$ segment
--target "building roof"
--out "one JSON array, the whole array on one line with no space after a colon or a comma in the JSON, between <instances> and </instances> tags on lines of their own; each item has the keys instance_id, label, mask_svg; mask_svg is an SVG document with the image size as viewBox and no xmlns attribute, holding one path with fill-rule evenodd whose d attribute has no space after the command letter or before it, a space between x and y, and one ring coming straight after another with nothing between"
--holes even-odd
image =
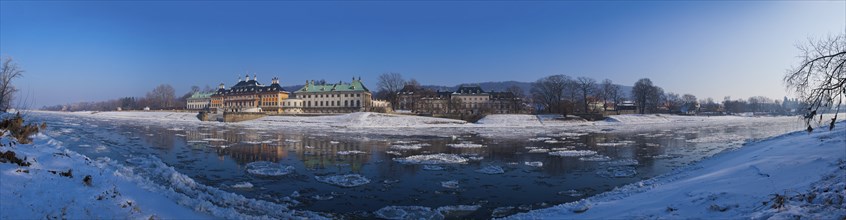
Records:
<instances>
[{"instance_id":1,"label":"building roof","mask_svg":"<svg viewBox=\"0 0 846 220\"><path fill-rule=\"evenodd\" d=\"M214 94L221 95L227 95L248 94L252 94L266 92L283 92L287 93L287 91L278 84L278 78L273 78L271 85L266 86L260 83L255 76L252 80L246 75L245 80L241 80L235 85L229 89L219 88Z\"/></svg>"},{"instance_id":2,"label":"building roof","mask_svg":"<svg viewBox=\"0 0 846 220\"><path fill-rule=\"evenodd\" d=\"M455 92L454 94L483 94L486 92L478 85L461 85Z\"/></svg>"},{"instance_id":3,"label":"building roof","mask_svg":"<svg viewBox=\"0 0 846 220\"><path fill-rule=\"evenodd\" d=\"M189 99L201 99L210 98L216 92L194 92Z\"/></svg>"},{"instance_id":4,"label":"building roof","mask_svg":"<svg viewBox=\"0 0 846 220\"><path fill-rule=\"evenodd\" d=\"M514 93L507 91L503 91L505 92L490 92L490 95L492 99L512 99L517 98Z\"/></svg>"},{"instance_id":5,"label":"building roof","mask_svg":"<svg viewBox=\"0 0 846 220\"><path fill-rule=\"evenodd\" d=\"M343 82L339 82L335 84L316 84L313 80L308 82L300 89L296 91L297 93L308 92L322 93L323 92L369 92L369 89L367 89L359 78L357 79L353 78L352 82L348 83Z\"/></svg>"}]
</instances>

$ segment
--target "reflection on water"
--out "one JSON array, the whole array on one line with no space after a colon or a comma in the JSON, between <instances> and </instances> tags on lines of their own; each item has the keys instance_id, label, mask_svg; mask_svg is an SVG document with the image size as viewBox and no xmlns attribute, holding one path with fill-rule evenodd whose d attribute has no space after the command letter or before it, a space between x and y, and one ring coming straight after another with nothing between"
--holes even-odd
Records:
<instances>
[{"instance_id":1,"label":"reflection on water","mask_svg":"<svg viewBox=\"0 0 846 220\"><path fill-rule=\"evenodd\" d=\"M179 124L131 123L73 116L35 115L36 119L50 122L47 133L61 141L71 149L93 158L106 157L121 161L140 155L154 155L170 166L204 184L253 198L274 201L286 196L300 202L298 209L331 212L352 217L372 217L373 212L383 207L395 205L417 205L435 208L450 205L480 205L481 209L460 217L477 218L497 217L581 199L619 186L659 175L727 149L739 147L742 142L731 141L763 137L800 128L796 123L788 122L765 125L729 125L611 134L600 133L582 134L551 130L532 139L524 140L482 138L472 134L456 134L451 138L426 136L404 137L323 133L305 133L293 130L252 130L233 125L211 124L189 125ZM428 165L398 163L393 159L441 153L469 159L469 163ZM245 171L246 164L256 161L268 161L295 168L295 173L274 177L252 175ZM369 184L348 188L320 182L314 178L356 173L370 180ZM232 187L241 182L251 182L252 188ZM497 172L484 172L490 168Z\"/></svg>"}]
</instances>

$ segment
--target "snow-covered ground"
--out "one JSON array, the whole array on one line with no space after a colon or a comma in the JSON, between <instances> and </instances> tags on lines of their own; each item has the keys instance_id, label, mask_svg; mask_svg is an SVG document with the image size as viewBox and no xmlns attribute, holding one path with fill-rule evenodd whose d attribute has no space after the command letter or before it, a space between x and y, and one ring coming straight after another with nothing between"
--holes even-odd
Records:
<instances>
[{"instance_id":1,"label":"snow-covered ground","mask_svg":"<svg viewBox=\"0 0 846 220\"><path fill-rule=\"evenodd\" d=\"M0 147L0 153L11 151L16 152L16 157L28 161L31 166L21 166L11 163L0 163L0 219L182 219L207 219L211 218L248 219L324 218L326 216L316 213L291 210L283 203L275 203L247 198L212 187L203 185L180 173L153 157L143 157L135 158L128 162L138 165L138 168L128 168L106 158L99 158L94 160L67 149L59 142L43 134L35 135L33 144L24 144ZM4 143L9 140L4 136ZM143 176L138 173L149 173Z\"/></svg>"},{"instance_id":2,"label":"snow-covered ground","mask_svg":"<svg viewBox=\"0 0 846 220\"><path fill-rule=\"evenodd\" d=\"M741 218L764 219L774 217L778 219L843 219L846 215L846 132L846 123L840 122L834 130L820 129L810 134L801 131L750 144L736 150L722 153L695 164L655 178L635 183L579 201L511 216L508 219L637 219L672 218L737 219ZM618 120L643 120L637 117L622 117ZM674 120L671 116L666 120Z\"/></svg>"},{"instance_id":3,"label":"snow-covered ground","mask_svg":"<svg viewBox=\"0 0 846 220\"><path fill-rule=\"evenodd\" d=\"M512 114L490 115L473 124L459 120L417 116L363 112L346 114L323 116L269 116L254 120L229 124L257 130L273 129L317 130L341 133L367 133L393 135L425 135L448 136L460 133L472 132L482 136L502 138L525 137L551 132L637 132L651 130L702 127L730 124L750 126L758 126L779 123L795 123L797 130L801 129L799 118L794 116L773 117L699 116L653 115L626 115L610 116L606 121L585 121L575 117L568 117L566 120L559 116L545 115L526 115ZM49 114L65 116L88 117L105 120L123 120L144 123L162 123L171 125L224 124L220 122L202 122L195 117L196 113L182 112L147 112L135 111L113 112L48 112L36 111L37 114Z\"/></svg>"}]
</instances>

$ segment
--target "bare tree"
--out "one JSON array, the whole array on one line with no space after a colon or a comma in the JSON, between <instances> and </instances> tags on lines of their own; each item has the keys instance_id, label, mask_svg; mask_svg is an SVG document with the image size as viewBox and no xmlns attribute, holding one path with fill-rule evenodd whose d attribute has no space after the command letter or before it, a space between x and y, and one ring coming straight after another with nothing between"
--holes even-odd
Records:
<instances>
[{"instance_id":1,"label":"bare tree","mask_svg":"<svg viewBox=\"0 0 846 220\"><path fill-rule=\"evenodd\" d=\"M639 113L644 114L646 110L650 110L650 112L654 112L661 100L663 95L663 90L659 87L653 85L651 80L647 78L644 78L637 81L632 89L632 97L638 105Z\"/></svg>"},{"instance_id":2,"label":"bare tree","mask_svg":"<svg viewBox=\"0 0 846 220\"><path fill-rule=\"evenodd\" d=\"M578 77L577 80L577 87L582 97L581 100L583 104L584 112L585 113L589 113L589 109L588 96L595 92L596 86L596 80L586 77Z\"/></svg>"},{"instance_id":3,"label":"bare tree","mask_svg":"<svg viewBox=\"0 0 846 220\"><path fill-rule=\"evenodd\" d=\"M697 103L698 104L699 104L697 101L697 97L691 94L684 94L681 98L682 101L684 106L684 113L689 113L698 111Z\"/></svg>"},{"instance_id":4,"label":"bare tree","mask_svg":"<svg viewBox=\"0 0 846 220\"><path fill-rule=\"evenodd\" d=\"M511 85L506 89L506 93L507 92L514 96L510 99L509 103L512 113L518 113L522 112L523 108L523 101L525 97L525 93L524 93L523 89L516 85Z\"/></svg>"},{"instance_id":5,"label":"bare tree","mask_svg":"<svg viewBox=\"0 0 846 220\"><path fill-rule=\"evenodd\" d=\"M604 79L600 87L601 92L600 93L601 96L603 100L603 111L607 111L608 101L611 100L611 101L616 103L619 93L620 87L617 85L613 84L612 80L608 79Z\"/></svg>"},{"instance_id":6,"label":"bare tree","mask_svg":"<svg viewBox=\"0 0 846 220\"><path fill-rule=\"evenodd\" d=\"M173 87L168 84L161 84L146 94L147 101L150 101L151 107L160 109L171 108L175 106L175 91Z\"/></svg>"},{"instance_id":7,"label":"bare tree","mask_svg":"<svg viewBox=\"0 0 846 220\"><path fill-rule=\"evenodd\" d=\"M422 88L421 84L415 79L413 78L405 82L405 85L410 85L418 88Z\"/></svg>"},{"instance_id":8,"label":"bare tree","mask_svg":"<svg viewBox=\"0 0 846 220\"><path fill-rule=\"evenodd\" d=\"M682 105L684 104L680 95L676 93L671 92L666 94L666 103L669 111L671 112L675 112L680 111Z\"/></svg>"},{"instance_id":9,"label":"bare tree","mask_svg":"<svg viewBox=\"0 0 846 220\"><path fill-rule=\"evenodd\" d=\"M563 107L564 102L564 92L571 80L567 75L554 75L538 79L534 84L531 91L532 95L537 103L543 106L545 111L549 113L558 113L566 115L567 113Z\"/></svg>"},{"instance_id":10,"label":"bare tree","mask_svg":"<svg viewBox=\"0 0 846 220\"><path fill-rule=\"evenodd\" d=\"M807 106L808 112L805 117L809 133L813 130L811 123L815 115L820 114L818 123L822 123L823 114L830 112L834 107L834 114L829 124L829 130L833 129L841 106L846 98L846 34L837 35L815 40L810 38L806 45L796 45L800 52L799 56L801 60L799 65L791 68L784 77L784 81L788 89L792 89Z\"/></svg>"},{"instance_id":11,"label":"bare tree","mask_svg":"<svg viewBox=\"0 0 846 220\"><path fill-rule=\"evenodd\" d=\"M389 72L391 73L384 73L379 76L378 84L379 94L384 97L379 97L381 98L389 100L393 106L397 106L397 92L400 91L405 84L405 81L399 73Z\"/></svg>"},{"instance_id":12,"label":"bare tree","mask_svg":"<svg viewBox=\"0 0 846 220\"><path fill-rule=\"evenodd\" d=\"M23 76L24 71L19 68L17 64L13 62L12 58L7 57L7 58L3 60L2 66L0 66L0 112L5 112L11 107L14 96L17 90L11 82L15 79Z\"/></svg>"}]
</instances>

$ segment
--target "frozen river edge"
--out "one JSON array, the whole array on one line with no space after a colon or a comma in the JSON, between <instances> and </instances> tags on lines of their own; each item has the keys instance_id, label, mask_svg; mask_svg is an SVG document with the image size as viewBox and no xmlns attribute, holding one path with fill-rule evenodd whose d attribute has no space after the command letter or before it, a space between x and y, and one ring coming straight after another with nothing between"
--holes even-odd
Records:
<instances>
[{"instance_id":1,"label":"frozen river edge","mask_svg":"<svg viewBox=\"0 0 846 220\"><path fill-rule=\"evenodd\" d=\"M631 216L636 217L655 217L666 216L689 217L731 217L735 216L764 217L779 214L766 212L753 215L749 212L744 212L744 205L759 205L774 193L783 193L785 189L806 189L803 193L815 183L832 173L843 172L846 143L844 139L844 123L840 123L835 131L831 132L819 130L810 136L801 132L780 136L776 138L750 144L738 150L721 154L690 167L680 169L670 174L631 185L575 203L570 203L550 208L517 215L512 218L601 218ZM67 214L71 218L85 218L117 216L125 216L133 218L155 216L159 218L206 218L210 216L229 218L246 218L258 216L243 216L238 208L215 210L211 204L194 203L190 201L178 200L170 196L155 195L156 191L149 186L136 185L131 174L117 172L102 172L122 169L112 162L106 161L96 161L92 163L89 159L68 150L53 141L48 137L41 135L33 146L19 145L14 148L2 147L0 151L15 150L21 157L28 156L38 161L30 177L20 173L15 165L4 163L0 164L3 180L3 198L12 195L19 197L27 195L50 195L58 198L45 198L33 202L18 204L2 203L2 218L21 216L58 216ZM714 178L752 178L758 176L777 179L781 183L790 186L779 190L771 190L758 195L755 189L744 194L752 194L754 198L746 198L721 189L734 189L732 188L715 188L718 192L712 193L703 188L708 183L701 183L688 186L688 194L683 194L679 201L662 200L665 204L633 206L638 203L645 203L638 200L620 202L614 199L602 200L606 198L625 199L643 193L661 191L663 185L671 185L680 181L697 183ZM638 122L571 122L573 127L585 127L591 123L597 126L610 126L614 123L626 123L643 127L668 126L662 124L672 124L673 117L679 117L689 120L699 120L695 117L675 116L671 117L661 116L632 116L646 119ZM115 183L113 188L98 186L92 190L79 183L87 170L96 173L95 180ZM724 169L729 169L728 176L721 176L695 179L705 170L715 169L708 163L718 165ZM78 169L74 167L74 178L68 178L48 173L49 170L63 170L67 164L92 167ZM109 192L110 189L121 192L124 200L96 200L98 193ZM783 170L784 163L792 164L787 168L798 169L792 176L782 177L782 172L773 174L772 169ZM715 122L729 120L771 120L780 118L753 118L733 117L721 119L707 119ZM197 187L193 180L175 173L172 178L184 180L184 187ZM58 204L69 204L63 201L72 201L78 207L69 209L44 203L54 201ZM289 210L282 208L294 216L304 217L319 214ZM747 155L750 148L759 149L753 152L765 151L758 148L771 149L769 154ZM790 157L777 161L761 161L766 155ZM181 113L176 117L186 117L183 123L192 123L193 114ZM459 125L453 127L496 128L495 126L480 126L475 124ZM370 117L370 113L327 117ZM85 215L89 210L109 210L100 212L97 216ZM30 181L41 183L29 186L25 189L18 188ZM60 196L64 191L83 192L69 196ZM126 201L133 201L134 206L139 208L126 209ZM87 113L92 116L119 119L107 114L102 115ZM838 212L827 217L842 216L844 208L840 207ZM843 183L843 175L828 178ZM758 186L757 182L747 182L747 189ZM794 164L811 163L815 167L794 166ZM844 186L834 186L842 196ZM289 216L282 213L274 213L271 217ZM805 210L801 207L787 207L791 210ZM214 195L238 196L214 192ZM717 159L726 157L739 159L735 160ZM698 201L692 204L685 203L685 200ZM768 181L765 179L753 179L749 181ZM268 121L258 121L257 127ZM740 154L746 152L745 156L726 156ZM262 203L253 206L263 206L272 205ZM749 160L756 155L763 158ZM607 123L610 125L596 125L596 123ZM71 156L55 156L63 153ZM583 210L580 214L576 215L575 211ZM593 217L591 213L603 214ZM353 120L348 126L356 124ZM840 149L839 153L830 151ZM597 211L604 207L608 210ZM741 164L729 164L734 161ZM252 199L251 203L260 203ZM732 200L727 203L721 200ZM18 210L11 213L7 210ZM84 198L92 198L86 202ZM30 209L34 213L26 213ZM73 190L77 187L83 189Z\"/></svg>"}]
</instances>

